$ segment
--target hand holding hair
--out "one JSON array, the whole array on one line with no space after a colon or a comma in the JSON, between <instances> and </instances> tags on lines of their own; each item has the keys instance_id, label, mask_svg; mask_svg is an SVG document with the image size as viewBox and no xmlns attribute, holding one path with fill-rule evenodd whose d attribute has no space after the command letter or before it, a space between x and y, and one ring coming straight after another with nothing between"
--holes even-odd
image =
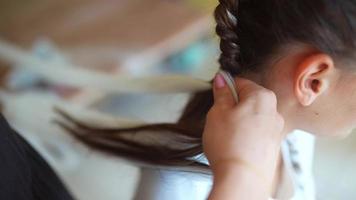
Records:
<instances>
[{"instance_id":1,"label":"hand holding hair","mask_svg":"<svg viewBox=\"0 0 356 200\"><path fill-rule=\"evenodd\" d=\"M217 74L214 81L213 93L214 95L214 104L207 114L206 122L203 135L203 148L209 162L214 175L214 186L209 199L266 199L271 195L270 192L280 148L280 144L283 138L282 133L284 125L284 121L282 117L277 111L277 103L275 94L271 91L249 80L242 78L235 78L236 87L239 98L238 104L236 104L231 92L224 79L220 74Z\"/></svg>"}]
</instances>

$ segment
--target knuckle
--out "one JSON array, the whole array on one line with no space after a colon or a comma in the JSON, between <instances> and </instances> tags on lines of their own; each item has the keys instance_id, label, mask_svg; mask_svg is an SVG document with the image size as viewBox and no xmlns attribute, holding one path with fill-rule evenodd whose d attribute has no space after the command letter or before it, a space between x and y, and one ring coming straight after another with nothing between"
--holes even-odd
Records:
<instances>
[{"instance_id":1,"label":"knuckle","mask_svg":"<svg viewBox=\"0 0 356 200\"><path fill-rule=\"evenodd\" d=\"M271 98L275 97L274 91L273 93L271 90L265 89L261 89L260 91L261 95L265 96L267 98Z\"/></svg>"},{"instance_id":2,"label":"knuckle","mask_svg":"<svg viewBox=\"0 0 356 200\"><path fill-rule=\"evenodd\" d=\"M259 89L261 90L257 91L256 95L258 99L264 101L271 102L275 103L277 100L276 94L273 91L265 89Z\"/></svg>"},{"instance_id":3,"label":"knuckle","mask_svg":"<svg viewBox=\"0 0 356 200\"><path fill-rule=\"evenodd\" d=\"M253 92L253 95L258 97L263 96L265 95L265 91L261 88L257 88L259 89L255 89Z\"/></svg>"},{"instance_id":4,"label":"knuckle","mask_svg":"<svg viewBox=\"0 0 356 200\"><path fill-rule=\"evenodd\" d=\"M270 103L274 105L277 104L277 98L276 94L272 91L269 90L268 93L269 94L265 96L268 96L266 97L269 101Z\"/></svg>"},{"instance_id":5,"label":"knuckle","mask_svg":"<svg viewBox=\"0 0 356 200\"><path fill-rule=\"evenodd\" d=\"M282 115L278 113L277 114L277 121L280 126L283 127L285 123L285 121Z\"/></svg>"},{"instance_id":6,"label":"knuckle","mask_svg":"<svg viewBox=\"0 0 356 200\"><path fill-rule=\"evenodd\" d=\"M284 120L283 116L279 113L277 113L276 117L277 115L277 120L283 122L281 121L285 121Z\"/></svg>"},{"instance_id":7,"label":"knuckle","mask_svg":"<svg viewBox=\"0 0 356 200\"><path fill-rule=\"evenodd\" d=\"M271 100L276 100L277 98L276 94L272 91L271 90L267 90L268 95L266 95L270 97L269 98L273 99Z\"/></svg>"}]
</instances>

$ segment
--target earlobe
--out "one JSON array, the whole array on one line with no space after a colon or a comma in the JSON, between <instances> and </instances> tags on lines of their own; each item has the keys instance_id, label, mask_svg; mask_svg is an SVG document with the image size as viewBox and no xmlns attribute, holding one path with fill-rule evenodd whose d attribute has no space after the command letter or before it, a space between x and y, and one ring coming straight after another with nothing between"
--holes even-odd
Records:
<instances>
[{"instance_id":1,"label":"earlobe","mask_svg":"<svg viewBox=\"0 0 356 200\"><path fill-rule=\"evenodd\" d=\"M321 94L327 89L330 81L328 76L334 68L334 63L332 59L328 54L316 54L310 55L306 57L297 65L296 70L294 76L295 77L294 82L294 91L297 98L300 103L304 106L308 106L312 104L317 98Z\"/></svg>"}]
</instances>

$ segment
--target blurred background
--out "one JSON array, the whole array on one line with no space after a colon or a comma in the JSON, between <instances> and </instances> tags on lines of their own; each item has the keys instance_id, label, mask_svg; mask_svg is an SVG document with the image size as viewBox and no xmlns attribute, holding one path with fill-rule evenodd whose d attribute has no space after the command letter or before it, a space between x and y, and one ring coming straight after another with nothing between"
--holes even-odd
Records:
<instances>
[{"instance_id":1,"label":"blurred background","mask_svg":"<svg viewBox=\"0 0 356 200\"><path fill-rule=\"evenodd\" d=\"M108 126L131 121L160 122L173 122L178 118L181 110L189 98L189 92L199 91L209 86L197 80L210 80L217 70L218 40L214 33L213 9L217 4L216 0L75 0L69 1L47 0L0 0L0 99L2 111L14 128L30 142L45 158L60 176L78 200L116 199L128 200L133 198L140 175L140 169L124 160L90 150L69 136L52 121L57 117L53 111L54 106L61 107L75 116L89 119ZM323 138L317 140L314 170L316 178L318 199L343 200L356 199L356 191L354 186L356 163L356 138L354 134L345 139Z\"/></svg>"}]
</instances>

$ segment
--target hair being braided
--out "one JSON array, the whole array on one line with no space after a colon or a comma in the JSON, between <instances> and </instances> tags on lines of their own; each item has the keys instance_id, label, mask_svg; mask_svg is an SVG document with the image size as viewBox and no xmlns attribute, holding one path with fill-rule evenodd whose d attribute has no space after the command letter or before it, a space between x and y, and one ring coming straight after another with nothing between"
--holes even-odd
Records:
<instances>
[{"instance_id":1,"label":"hair being braided","mask_svg":"<svg viewBox=\"0 0 356 200\"><path fill-rule=\"evenodd\" d=\"M239 2L238 0L219 0L219 4L216 8L214 14L215 19L217 24L216 25L216 32L220 39L220 47L221 53L219 59L219 61L221 68L235 75L239 73L241 68L239 60L240 56L240 49L238 33L238 22L239 20L237 16L238 12Z\"/></svg>"},{"instance_id":2,"label":"hair being braided","mask_svg":"<svg viewBox=\"0 0 356 200\"><path fill-rule=\"evenodd\" d=\"M261 73L265 70L269 71L271 61L281 56L285 46L288 49L290 44L306 44L311 45L322 52L332 55L336 58L349 57L355 53L356 45L356 17L356 0L337 1L333 0L300 0L296 1L286 0L219 0L219 4L216 8L214 14L216 22L216 32L220 39L220 53L219 61L221 68L236 76L246 71ZM174 123L162 123L148 124L132 128L111 128L93 127L87 122L83 123L63 113L58 113L63 116L63 122L59 124L77 138L92 148L120 156L154 164L171 165L197 165L206 168L205 164L189 158L202 154L202 137L206 116L213 103L213 96L212 89L207 89L193 94L184 109L179 120ZM142 142L142 138L153 138L149 143ZM163 137L166 142L162 143L159 137ZM133 139L127 136L134 135Z\"/></svg>"}]
</instances>

